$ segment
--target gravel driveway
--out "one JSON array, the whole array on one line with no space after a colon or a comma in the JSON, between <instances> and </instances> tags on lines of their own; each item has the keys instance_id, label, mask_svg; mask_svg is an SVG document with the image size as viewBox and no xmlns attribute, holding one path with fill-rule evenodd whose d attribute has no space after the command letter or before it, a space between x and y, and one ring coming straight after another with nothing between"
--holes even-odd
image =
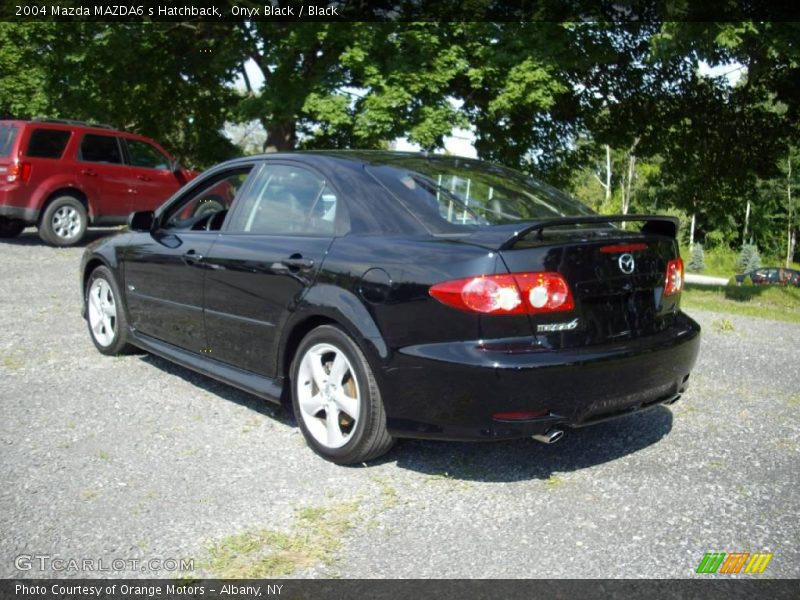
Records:
<instances>
[{"instance_id":1,"label":"gravel driveway","mask_svg":"<svg viewBox=\"0 0 800 600\"><path fill-rule=\"evenodd\" d=\"M692 313L704 328L701 356L689 391L678 404L572 433L551 447L532 441L480 444L401 441L384 459L367 467L346 468L327 463L308 450L290 415L256 398L147 354L108 358L95 351L80 315L77 269L81 250L43 247L30 229L14 242L0 242L0 410L1 477L0 490L0 577L177 576L170 559L193 559L194 574L311 577L531 577L691 577L706 551L775 553L763 577L800 577L800 448L798 364L800 325L702 312ZM109 572L62 571L42 556L94 560L94 568L125 565ZM153 559L168 563L152 573L129 561Z\"/></svg>"}]
</instances>

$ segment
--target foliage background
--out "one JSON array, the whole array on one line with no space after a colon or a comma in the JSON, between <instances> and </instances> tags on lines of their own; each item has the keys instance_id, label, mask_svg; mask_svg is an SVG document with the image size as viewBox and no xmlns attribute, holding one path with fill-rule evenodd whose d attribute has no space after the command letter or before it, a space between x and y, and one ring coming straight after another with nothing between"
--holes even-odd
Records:
<instances>
[{"instance_id":1,"label":"foliage background","mask_svg":"<svg viewBox=\"0 0 800 600\"><path fill-rule=\"evenodd\" d=\"M702 242L710 260L715 251L738 251L744 242L754 242L766 257L797 258L790 239L797 233L798 109L800 101L800 24L788 22L663 22L649 15L639 21L615 22L252 22L116 23L78 22L0 23L0 116L20 118L43 116L104 122L156 138L186 164L201 168L244 152L306 148L383 148L400 135L428 150L437 150L455 126L472 130L478 156L520 169L569 190L600 212L664 212L682 217L682 241L688 245L691 216L695 216L694 241ZM254 123L267 133L260 148L231 133L252 130ZM264 83L249 80L244 64L256 65Z\"/></svg>"}]
</instances>

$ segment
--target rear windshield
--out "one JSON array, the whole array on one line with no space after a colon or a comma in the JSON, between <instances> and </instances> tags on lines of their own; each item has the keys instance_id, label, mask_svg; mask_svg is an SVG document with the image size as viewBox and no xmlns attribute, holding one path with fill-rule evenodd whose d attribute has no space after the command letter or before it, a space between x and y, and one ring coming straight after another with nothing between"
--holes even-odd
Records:
<instances>
[{"instance_id":1,"label":"rear windshield","mask_svg":"<svg viewBox=\"0 0 800 600\"><path fill-rule=\"evenodd\" d=\"M14 126L0 124L0 157L8 157L10 154L17 134L18 128Z\"/></svg>"},{"instance_id":2,"label":"rear windshield","mask_svg":"<svg viewBox=\"0 0 800 600\"><path fill-rule=\"evenodd\" d=\"M591 215L595 213L567 194L516 171L480 161L450 157L403 156L388 158L366 168L384 186L433 233L455 233L485 226L554 218Z\"/></svg>"},{"instance_id":3,"label":"rear windshield","mask_svg":"<svg viewBox=\"0 0 800 600\"><path fill-rule=\"evenodd\" d=\"M59 159L63 153L71 134L70 130L52 129L44 129L40 128L34 130L31 134L26 154L29 157Z\"/></svg>"}]
</instances>

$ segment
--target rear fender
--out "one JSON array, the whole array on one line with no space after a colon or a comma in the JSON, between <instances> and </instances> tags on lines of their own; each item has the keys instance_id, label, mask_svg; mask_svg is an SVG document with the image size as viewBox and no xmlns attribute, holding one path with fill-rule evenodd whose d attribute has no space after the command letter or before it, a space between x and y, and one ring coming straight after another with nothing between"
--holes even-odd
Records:
<instances>
[{"instance_id":1,"label":"rear fender","mask_svg":"<svg viewBox=\"0 0 800 600\"><path fill-rule=\"evenodd\" d=\"M46 202L56 192L62 191L66 194L73 193L71 194L81 199L88 198L82 186L69 174L56 175L46 179L37 186L31 195L31 200L30 205L43 210ZM87 200L87 209L91 215L92 209L91 205Z\"/></svg>"},{"instance_id":2,"label":"rear fender","mask_svg":"<svg viewBox=\"0 0 800 600\"><path fill-rule=\"evenodd\" d=\"M378 365L389 359L389 349L375 321L360 299L355 294L339 287L327 284L318 284L310 288L295 311L291 312L281 328L282 334L275 350L278 359L277 374L285 374L292 359L285 351L294 331L312 319L324 319L338 323L356 342L372 364L376 373Z\"/></svg>"}]
</instances>

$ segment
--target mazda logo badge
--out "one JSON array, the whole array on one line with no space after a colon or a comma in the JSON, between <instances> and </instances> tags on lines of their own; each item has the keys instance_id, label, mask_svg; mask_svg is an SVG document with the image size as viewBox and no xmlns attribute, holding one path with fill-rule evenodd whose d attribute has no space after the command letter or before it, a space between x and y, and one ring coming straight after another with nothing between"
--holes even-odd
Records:
<instances>
[{"instance_id":1,"label":"mazda logo badge","mask_svg":"<svg viewBox=\"0 0 800 600\"><path fill-rule=\"evenodd\" d=\"M629 253L625 253L620 256L618 260L618 264L621 271L626 274L630 274L634 272L635 266L635 261L633 256Z\"/></svg>"}]
</instances>

